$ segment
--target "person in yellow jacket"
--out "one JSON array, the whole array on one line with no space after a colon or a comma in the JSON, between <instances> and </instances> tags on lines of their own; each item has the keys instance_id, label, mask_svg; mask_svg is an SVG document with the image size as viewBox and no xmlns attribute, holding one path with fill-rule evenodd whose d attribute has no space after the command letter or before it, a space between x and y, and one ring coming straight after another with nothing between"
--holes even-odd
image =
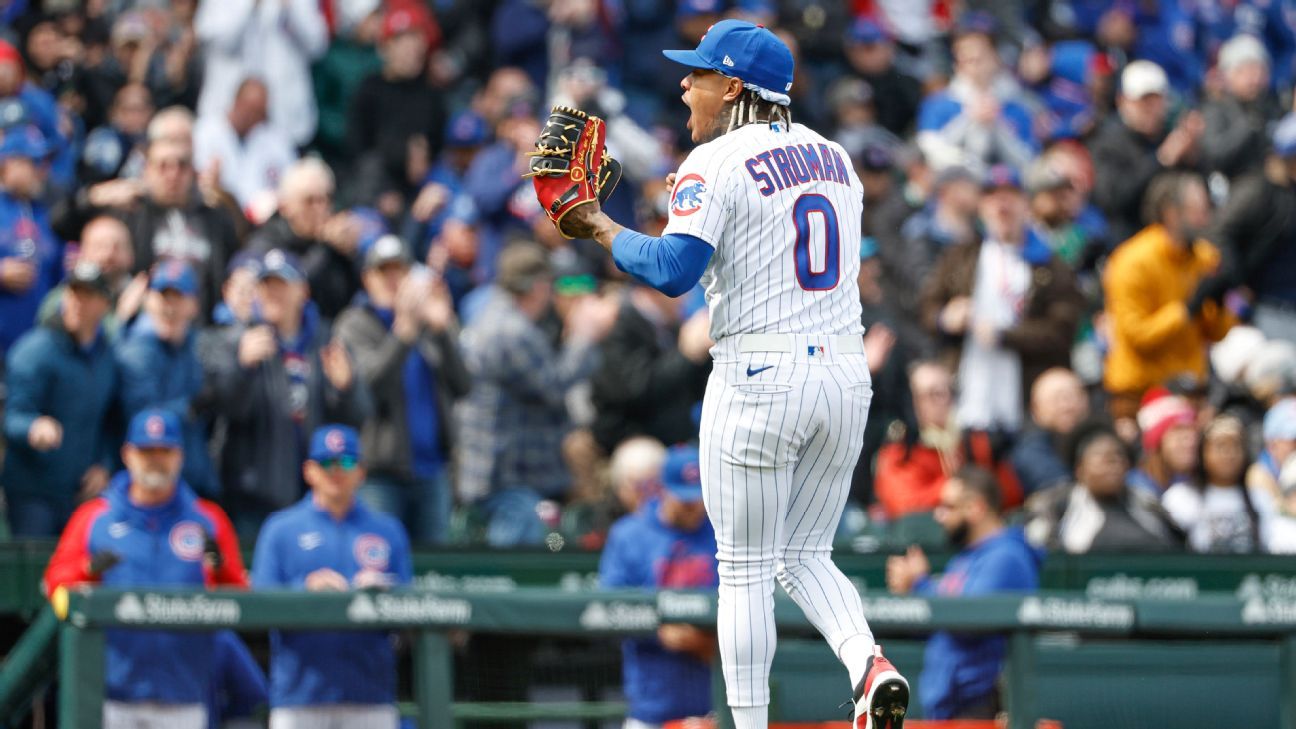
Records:
<instances>
[{"instance_id":1,"label":"person in yellow jacket","mask_svg":"<svg viewBox=\"0 0 1296 729\"><path fill-rule=\"evenodd\" d=\"M1110 332L1110 346L1105 364L1104 385L1110 396L1110 414L1118 420L1132 417L1145 390L1186 372L1203 379L1207 372L1209 343L1221 339L1237 320L1218 301L1208 297L1209 288L1200 284L1217 270L1221 261L1218 250L1199 236L1211 221L1211 205L1205 185L1196 174L1172 171L1153 181L1145 201L1145 219L1154 222L1118 247L1110 257L1102 280Z\"/></svg>"}]
</instances>

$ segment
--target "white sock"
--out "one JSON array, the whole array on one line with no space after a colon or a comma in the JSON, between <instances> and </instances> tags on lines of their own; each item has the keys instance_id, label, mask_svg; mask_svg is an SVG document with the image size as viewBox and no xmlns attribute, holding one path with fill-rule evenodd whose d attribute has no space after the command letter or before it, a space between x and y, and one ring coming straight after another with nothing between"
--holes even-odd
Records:
<instances>
[{"instance_id":1,"label":"white sock","mask_svg":"<svg viewBox=\"0 0 1296 729\"><path fill-rule=\"evenodd\" d=\"M875 642L872 635L867 633L860 633L849 638L844 642L839 650L839 658L848 670L852 689L858 686L864 678L869 659L873 656Z\"/></svg>"},{"instance_id":2,"label":"white sock","mask_svg":"<svg viewBox=\"0 0 1296 729\"><path fill-rule=\"evenodd\" d=\"M768 705L750 707L731 707L734 723L734 729L768 729Z\"/></svg>"}]
</instances>

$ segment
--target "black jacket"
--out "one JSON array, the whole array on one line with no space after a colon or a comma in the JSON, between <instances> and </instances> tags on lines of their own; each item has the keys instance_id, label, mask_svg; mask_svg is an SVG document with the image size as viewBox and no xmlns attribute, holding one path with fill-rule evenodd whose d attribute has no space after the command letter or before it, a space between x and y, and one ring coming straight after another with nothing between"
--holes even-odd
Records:
<instances>
[{"instance_id":1,"label":"black jacket","mask_svg":"<svg viewBox=\"0 0 1296 729\"><path fill-rule=\"evenodd\" d=\"M695 440L699 434L692 417L693 405L702 398L710 364L695 364L683 356L675 345L675 329L655 327L628 299L623 301L620 313L611 331L601 346L601 364L592 377L592 397L597 413L592 428L594 436L602 448L609 453L626 438L637 435L648 435L668 445Z\"/></svg>"},{"instance_id":2,"label":"black jacket","mask_svg":"<svg viewBox=\"0 0 1296 729\"><path fill-rule=\"evenodd\" d=\"M1260 301L1270 300L1296 304L1296 184L1279 185L1258 173L1240 179L1234 186L1228 202L1217 218L1215 226L1209 237L1222 253L1221 273L1204 283L1213 297L1219 297L1230 288L1243 285L1250 287Z\"/></svg>"},{"instance_id":3,"label":"black jacket","mask_svg":"<svg viewBox=\"0 0 1296 729\"><path fill-rule=\"evenodd\" d=\"M248 243L249 250L259 255L263 255L272 249L282 249L296 256L300 261L310 286L311 299L317 306L321 315L331 321L346 307L361 287L360 276L354 261L326 243L297 237L285 219L276 214L251 236Z\"/></svg>"},{"instance_id":4,"label":"black jacket","mask_svg":"<svg viewBox=\"0 0 1296 729\"><path fill-rule=\"evenodd\" d=\"M441 147L446 113L442 94L430 85L426 77L396 81L385 79L381 72L370 76L362 82L351 101L348 118L348 144L357 161L352 193L360 203L368 204L382 192L397 191L407 196L415 192L421 181L411 183L406 174L409 141L415 137L422 136L428 142L429 164L436 159Z\"/></svg>"},{"instance_id":5,"label":"black jacket","mask_svg":"<svg viewBox=\"0 0 1296 729\"><path fill-rule=\"evenodd\" d=\"M1114 114L1100 129L1090 143L1095 175L1093 199L1098 208L1107 216L1114 241L1119 242L1126 240L1143 227L1142 206L1145 193L1153 178L1165 169L1156 158L1156 152L1164 137L1149 139L1131 129Z\"/></svg>"}]
</instances>

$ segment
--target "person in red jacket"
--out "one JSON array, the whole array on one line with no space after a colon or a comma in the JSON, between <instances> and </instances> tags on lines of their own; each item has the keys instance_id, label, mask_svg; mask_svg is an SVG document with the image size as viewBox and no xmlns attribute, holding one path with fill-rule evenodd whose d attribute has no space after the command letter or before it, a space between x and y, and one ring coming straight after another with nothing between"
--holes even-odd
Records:
<instances>
[{"instance_id":1,"label":"person in red jacket","mask_svg":"<svg viewBox=\"0 0 1296 729\"><path fill-rule=\"evenodd\" d=\"M116 588L248 587L248 579L229 518L217 505L197 497L179 476L183 459L181 427L176 415L168 411L147 408L131 420L122 454L127 470L117 474L102 495L76 509L44 574L43 589L50 596L60 587L99 584ZM108 630L103 726L107 729L142 726L163 726L176 729L205 729L207 722L206 702L212 681L214 643L212 633L127 630Z\"/></svg>"}]
</instances>

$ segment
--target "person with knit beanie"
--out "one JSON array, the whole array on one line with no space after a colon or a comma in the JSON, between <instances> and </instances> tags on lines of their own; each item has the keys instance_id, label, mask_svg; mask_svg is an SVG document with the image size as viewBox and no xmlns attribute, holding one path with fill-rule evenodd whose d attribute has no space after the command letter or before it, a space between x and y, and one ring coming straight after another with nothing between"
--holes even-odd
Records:
<instances>
[{"instance_id":1,"label":"person with knit beanie","mask_svg":"<svg viewBox=\"0 0 1296 729\"><path fill-rule=\"evenodd\" d=\"M1130 475L1130 484L1158 496L1175 483L1189 479L1196 468L1197 462L1198 431L1195 412L1187 399L1171 394L1165 387L1157 387L1148 391L1142 399L1136 418L1141 434L1142 457Z\"/></svg>"}]
</instances>

